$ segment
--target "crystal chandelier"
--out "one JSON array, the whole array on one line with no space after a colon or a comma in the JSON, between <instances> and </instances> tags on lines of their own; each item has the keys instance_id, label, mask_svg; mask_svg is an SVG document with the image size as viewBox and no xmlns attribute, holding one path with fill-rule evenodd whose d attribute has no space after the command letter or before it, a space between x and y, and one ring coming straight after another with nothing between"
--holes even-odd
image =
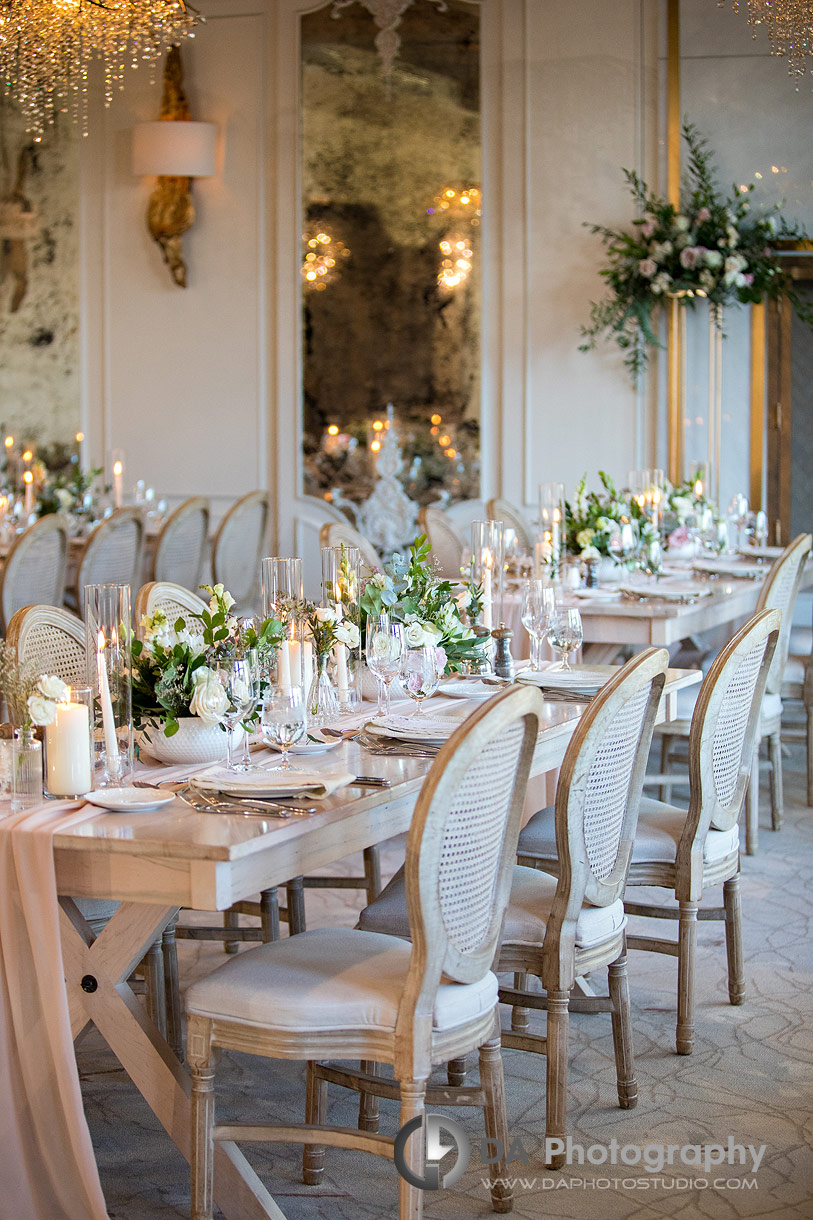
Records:
<instances>
[{"instance_id":1,"label":"crystal chandelier","mask_svg":"<svg viewBox=\"0 0 813 1220\"><path fill-rule=\"evenodd\" d=\"M767 30L773 55L787 57L789 74L796 77L804 75L807 66L806 57L813 54L813 3L809 0L748 0L748 24L754 27L753 38L757 37L756 26L764 26ZM739 12L740 0L733 0L734 11ZM724 7L726 0L718 0L718 7Z\"/></svg>"},{"instance_id":2,"label":"crystal chandelier","mask_svg":"<svg viewBox=\"0 0 813 1220\"><path fill-rule=\"evenodd\" d=\"M39 141L47 124L53 123L56 112L71 112L87 135L88 62L95 57L103 61L105 106L111 105L114 84L121 88L126 60L135 68L141 63L153 65L165 50L187 37L194 37L193 28L204 18L184 0L0 0L0 67L6 95L13 99L26 121L26 129Z\"/></svg>"}]
</instances>

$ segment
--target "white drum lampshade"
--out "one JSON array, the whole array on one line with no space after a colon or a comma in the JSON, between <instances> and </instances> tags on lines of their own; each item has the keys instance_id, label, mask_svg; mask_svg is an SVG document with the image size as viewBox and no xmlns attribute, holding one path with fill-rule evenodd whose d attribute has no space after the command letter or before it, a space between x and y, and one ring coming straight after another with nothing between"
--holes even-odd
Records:
<instances>
[{"instance_id":1,"label":"white drum lampshade","mask_svg":"<svg viewBox=\"0 0 813 1220\"><path fill-rule=\"evenodd\" d=\"M215 124L185 120L161 120L138 124L134 130L132 168L134 174L193 178L214 176L215 170L217 128Z\"/></svg>"}]
</instances>

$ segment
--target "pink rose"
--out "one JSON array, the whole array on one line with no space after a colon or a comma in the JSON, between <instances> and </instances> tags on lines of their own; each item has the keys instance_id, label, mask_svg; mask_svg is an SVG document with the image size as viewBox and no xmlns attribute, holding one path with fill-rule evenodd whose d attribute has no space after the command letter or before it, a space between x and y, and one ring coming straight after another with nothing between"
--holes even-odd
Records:
<instances>
[{"instance_id":1,"label":"pink rose","mask_svg":"<svg viewBox=\"0 0 813 1220\"><path fill-rule=\"evenodd\" d=\"M753 273L747 273L743 275L744 282L746 286L752 286L754 281L754 277Z\"/></svg>"},{"instance_id":2,"label":"pink rose","mask_svg":"<svg viewBox=\"0 0 813 1220\"><path fill-rule=\"evenodd\" d=\"M652 237L655 231L655 224L653 220L648 220L641 225L641 232L644 237L648 239Z\"/></svg>"},{"instance_id":3,"label":"pink rose","mask_svg":"<svg viewBox=\"0 0 813 1220\"><path fill-rule=\"evenodd\" d=\"M686 269L694 269L697 265L705 251L701 248L695 247L686 247L680 252L679 260L682 266Z\"/></svg>"},{"instance_id":4,"label":"pink rose","mask_svg":"<svg viewBox=\"0 0 813 1220\"><path fill-rule=\"evenodd\" d=\"M639 261L639 273L647 278L654 276L658 269L655 261L651 258L647 258Z\"/></svg>"},{"instance_id":5,"label":"pink rose","mask_svg":"<svg viewBox=\"0 0 813 1220\"><path fill-rule=\"evenodd\" d=\"M711 216L709 209L703 206L698 212L696 218L697 223L702 223L709 220Z\"/></svg>"},{"instance_id":6,"label":"pink rose","mask_svg":"<svg viewBox=\"0 0 813 1220\"><path fill-rule=\"evenodd\" d=\"M690 539L690 531L686 525L682 525L677 528L668 535L667 544L667 549L680 549L689 543Z\"/></svg>"}]
</instances>

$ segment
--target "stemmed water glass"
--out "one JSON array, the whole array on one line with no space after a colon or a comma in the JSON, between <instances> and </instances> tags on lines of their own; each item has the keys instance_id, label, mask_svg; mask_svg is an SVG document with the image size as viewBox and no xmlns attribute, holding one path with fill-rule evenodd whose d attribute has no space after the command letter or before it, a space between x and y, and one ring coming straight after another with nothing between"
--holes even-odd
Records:
<instances>
[{"instance_id":1,"label":"stemmed water glass","mask_svg":"<svg viewBox=\"0 0 813 1220\"><path fill-rule=\"evenodd\" d=\"M528 632L531 643L531 670L537 672L542 669L542 658L541 654L542 644L547 632L549 616L555 605L554 591L552 587L541 579L531 579L524 584L522 593L521 622Z\"/></svg>"},{"instance_id":2,"label":"stemmed water glass","mask_svg":"<svg viewBox=\"0 0 813 1220\"><path fill-rule=\"evenodd\" d=\"M389 615L385 613L368 617L366 632L366 658L369 669L378 678L378 715L388 715L390 710L390 685L402 670L406 651L406 641L403 625L391 621Z\"/></svg>"},{"instance_id":3,"label":"stemmed water glass","mask_svg":"<svg viewBox=\"0 0 813 1220\"><path fill-rule=\"evenodd\" d=\"M227 728L227 768L237 772L251 768L245 764L245 755L241 761L234 760L234 730L241 721L245 721L253 713L257 700L256 680L250 661L245 657L232 656L215 659L210 666L228 699L228 706L221 716Z\"/></svg>"},{"instance_id":4,"label":"stemmed water glass","mask_svg":"<svg viewBox=\"0 0 813 1220\"><path fill-rule=\"evenodd\" d=\"M748 501L745 495L737 492L732 498L728 510L728 519L737 528L737 539L736 544L738 550L744 546L744 539L748 518Z\"/></svg>"},{"instance_id":5,"label":"stemmed water glass","mask_svg":"<svg viewBox=\"0 0 813 1220\"><path fill-rule=\"evenodd\" d=\"M583 627L580 611L575 608L556 605L550 615L548 621L547 639L551 647L562 655L561 664L556 667L563 671L571 671L568 659L568 654L575 651L581 646L583 639Z\"/></svg>"},{"instance_id":6,"label":"stemmed water glass","mask_svg":"<svg viewBox=\"0 0 813 1220\"><path fill-rule=\"evenodd\" d=\"M639 530L637 521L623 519L611 533L608 542L608 549L619 566L626 566L629 570L634 566L639 548Z\"/></svg>"},{"instance_id":7,"label":"stemmed water glass","mask_svg":"<svg viewBox=\"0 0 813 1220\"><path fill-rule=\"evenodd\" d=\"M290 748L305 737L307 724L306 702L301 686L282 686L275 684L268 687L261 711L261 727L264 738L270 743L278 747L282 755L282 762L268 770L275 771L290 771L295 770L287 757Z\"/></svg>"},{"instance_id":8,"label":"stemmed water glass","mask_svg":"<svg viewBox=\"0 0 813 1220\"><path fill-rule=\"evenodd\" d=\"M422 701L434 694L438 687L443 670L443 665L436 646L426 645L421 647L409 649L405 654L402 675L402 681L405 692L416 704L416 714L420 714Z\"/></svg>"}]
</instances>

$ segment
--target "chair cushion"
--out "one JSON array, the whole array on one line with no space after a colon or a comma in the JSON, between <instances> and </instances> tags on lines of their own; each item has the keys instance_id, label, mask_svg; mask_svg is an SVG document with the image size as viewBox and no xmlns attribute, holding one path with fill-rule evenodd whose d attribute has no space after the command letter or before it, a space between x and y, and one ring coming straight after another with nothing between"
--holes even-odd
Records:
<instances>
[{"instance_id":1,"label":"chair cushion","mask_svg":"<svg viewBox=\"0 0 813 1220\"><path fill-rule=\"evenodd\" d=\"M803 686L805 679L806 663L809 658L801 656L789 655L787 659L783 675L783 694L786 686Z\"/></svg>"},{"instance_id":2,"label":"chair cushion","mask_svg":"<svg viewBox=\"0 0 813 1220\"><path fill-rule=\"evenodd\" d=\"M685 811L671 805L648 798L642 798L637 831L633 847L632 864L655 862L674 863L687 815ZM714 863L739 849L739 829L736 824L727 831L709 829L704 845L703 858L705 863Z\"/></svg>"},{"instance_id":3,"label":"chair cushion","mask_svg":"<svg viewBox=\"0 0 813 1220\"><path fill-rule=\"evenodd\" d=\"M540 810L531 817L519 835L517 855L533 857L543 864L545 860L555 861L557 857L555 834L555 807L551 805Z\"/></svg>"},{"instance_id":4,"label":"chair cushion","mask_svg":"<svg viewBox=\"0 0 813 1220\"><path fill-rule=\"evenodd\" d=\"M557 882L555 878L531 868L515 866L502 940L506 944L542 944ZM358 926L364 930L404 937L409 935L403 870L399 870L376 901L362 911ZM608 907L584 907L577 923L576 942L579 947L589 947L608 939L624 925L623 901L619 900Z\"/></svg>"},{"instance_id":5,"label":"chair cushion","mask_svg":"<svg viewBox=\"0 0 813 1220\"><path fill-rule=\"evenodd\" d=\"M394 1031L412 951L411 946L398 938L347 929L318 929L263 945L238 955L186 991L187 1012L235 1021L270 1029L305 1031L377 1028ZM473 984L442 983L438 988L433 1023L435 1030L448 1030L467 1023L496 1006L498 981L491 972Z\"/></svg>"},{"instance_id":6,"label":"chair cushion","mask_svg":"<svg viewBox=\"0 0 813 1220\"><path fill-rule=\"evenodd\" d=\"M697 696L700 686L695 686L677 691L677 717L667 722L656 725L656 733L666 736L688 737ZM765 692L763 696L760 714L760 724L782 716L782 703L779 694Z\"/></svg>"},{"instance_id":7,"label":"chair cushion","mask_svg":"<svg viewBox=\"0 0 813 1220\"><path fill-rule=\"evenodd\" d=\"M510 897L501 941L507 945L541 945L544 939L558 880L550 875L529 867L515 866ZM605 907L583 906L577 920L575 942L578 948L590 948L609 940L625 926L626 922L622 899Z\"/></svg>"}]
</instances>

